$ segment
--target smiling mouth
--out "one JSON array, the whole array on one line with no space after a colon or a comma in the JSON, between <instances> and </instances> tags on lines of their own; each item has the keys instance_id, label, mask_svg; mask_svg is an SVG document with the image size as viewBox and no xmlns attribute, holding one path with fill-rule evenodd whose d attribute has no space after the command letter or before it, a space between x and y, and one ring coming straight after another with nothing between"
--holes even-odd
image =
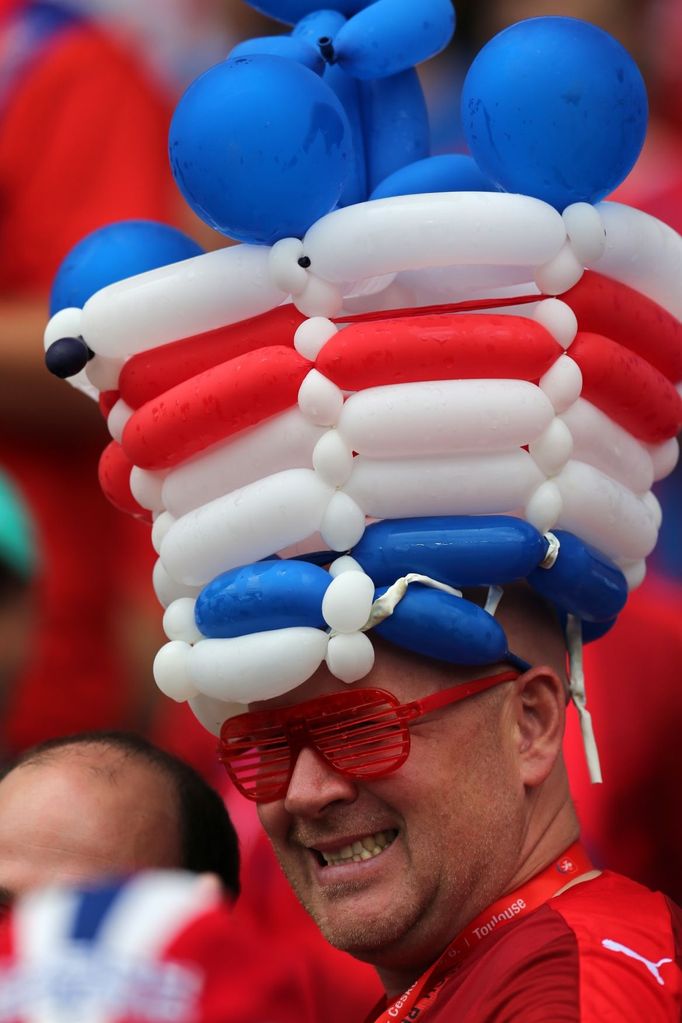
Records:
<instances>
[{"instance_id":1,"label":"smiling mouth","mask_svg":"<svg viewBox=\"0 0 682 1023\"><path fill-rule=\"evenodd\" d=\"M385 851L393 842L399 833L396 829L390 829L373 833L337 849L320 850L312 849L322 867L334 866L345 866L375 858Z\"/></svg>"}]
</instances>

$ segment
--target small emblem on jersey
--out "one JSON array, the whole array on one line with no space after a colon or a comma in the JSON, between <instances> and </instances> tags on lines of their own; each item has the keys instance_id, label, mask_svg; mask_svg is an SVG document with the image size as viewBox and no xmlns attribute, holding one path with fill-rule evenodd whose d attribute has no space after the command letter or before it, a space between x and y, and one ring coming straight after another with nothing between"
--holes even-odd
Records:
<instances>
[{"instance_id":1,"label":"small emblem on jersey","mask_svg":"<svg viewBox=\"0 0 682 1023\"><path fill-rule=\"evenodd\" d=\"M602 946L611 951L625 955L642 963L655 979L660 986L665 986L665 982L660 973L661 967L672 962L672 958L663 958L656 962L650 960L628 947L620 943L607 939L602 939Z\"/></svg>"},{"instance_id":2,"label":"small emblem on jersey","mask_svg":"<svg viewBox=\"0 0 682 1023\"><path fill-rule=\"evenodd\" d=\"M560 874L565 874L563 875L574 873L576 870L576 866L573 860L568 857L565 857L556 863L556 868Z\"/></svg>"}]
</instances>

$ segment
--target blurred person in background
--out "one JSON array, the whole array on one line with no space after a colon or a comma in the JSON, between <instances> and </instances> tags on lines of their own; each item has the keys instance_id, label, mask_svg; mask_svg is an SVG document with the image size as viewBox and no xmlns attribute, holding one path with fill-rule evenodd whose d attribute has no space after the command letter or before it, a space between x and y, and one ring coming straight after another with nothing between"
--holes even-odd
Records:
<instances>
[{"instance_id":1,"label":"blurred person in background","mask_svg":"<svg viewBox=\"0 0 682 1023\"><path fill-rule=\"evenodd\" d=\"M26 751L0 775L0 905L6 909L15 899L36 888L55 883L77 883L154 868L181 869L214 876L229 897L236 898L240 891L238 839L224 804L217 793L191 767L130 732L88 732L49 740Z\"/></svg>"}]
</instances>

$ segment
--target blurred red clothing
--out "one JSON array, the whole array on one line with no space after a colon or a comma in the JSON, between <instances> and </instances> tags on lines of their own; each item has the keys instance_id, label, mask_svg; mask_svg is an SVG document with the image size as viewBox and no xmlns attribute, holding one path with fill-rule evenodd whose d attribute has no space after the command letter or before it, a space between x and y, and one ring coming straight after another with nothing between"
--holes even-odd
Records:
<instances>
[{"instance_id":1,"label":"blurred red clothing","mask_svg":"<svg viewBox=\"0 0 682 1023\"><path fill-rule=\"evenodd\" d=\"M170 222L177 219L180 204L167 162L167 137L170 109L135 61L81 17L36 38L11 77L7 72L17 52L17 26L33 4L0 0L0 53L5 56L0 77L0 301L46 295L60 261L84 234L112 220L142 217ZM92 430L91 416L87 436L69 435L31 432L30 397L27 393L25 420L3 424L2 460L20 483L36 515L43 570L38 586L39 616L31 661L18 686L5 728L5 740L13 752L55 734L124 724L129 682L120 664L117 605L125 591L152 601L149 532L110 508L98 489L96 465L106 441L105 428ZM42 372L42 345L36 337L36 373ZM2 386L12 389L14 381L6 374Z\"/></svg>"},{"instance_id":2,"label":"blurred red clothing","mask_svg":"<svg viewBox=\"0 0 682 1023\"><path fill-rule=\"evenodd\" d=\"M606 636L585 648L585 669L588 706L591 711L602 764L604 784L590 785L576 716L570 708L565 747L569 775L585 842L596 863L622 873L681 902L682 818L678 809L681 773L680 740L682 725L682 586L672 581L651 577L630 598L616 625Z\"/></svg>"}]
</instances>

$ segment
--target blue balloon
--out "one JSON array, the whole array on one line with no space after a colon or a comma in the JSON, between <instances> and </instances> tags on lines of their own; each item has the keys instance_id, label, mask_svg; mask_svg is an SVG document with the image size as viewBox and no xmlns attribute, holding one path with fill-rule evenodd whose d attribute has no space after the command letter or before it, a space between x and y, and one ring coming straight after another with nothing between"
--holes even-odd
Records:
<instances>
[{"instance_id":1,"label":"blue balloon","mask_svg":"<svg viewBox=\"0 0 682 1023\"><path fill-rule=\"evenodd\" d=\"M560 543L560 549L555 564L549 569L537 568L528 575L528 581L535 590L559 608L584 620L592 622L608 621L614 619L625 605L628 594L627 582L622 572L609 558L574 535L565 531L553 530Z\"/></svg>"},{"instance_id":2,"label":"blue balloon","mask_svg":"<svg viewBox=\"0 0 682 1023\"><path fill-rule=\"evenodd\" d=\"M426 103L418 75L412 68L393 76L360 83L361 88L368 187L370 192L391 174L403 167L430 156L430 133Z\"/></svg>"},{"instance_id":3,"label":"blue balloon","mask_svg":"<svg viewBox=\"0 0 682 1023\"><path fill-rule=\"evenodd\" d=\"M346 22L346 17L337 10L316 10L308 14L297 23L292 32L293 36L302 38L319 49L320 40L329 40L333 42L336 35Z\"/></svg>"},{"instance_id":4,"label":"blue balloon","mask_svg":"<svg viewBox=\"0 0 682 1023\"><path fill-rule=\"evenodd\" d=\"M455 12L450 0L377 0L349 20L338 32L333 41L333 54L329 54L330 60L337 63L353 77L366 80L396 75L433 56L446 47L452 37L455 26Z\"/></svg>"},{"instance_id":5,"label":"blue balloon","mask_svg":"<svg viewBox=\"0 0 682 1023\"><path fill-rule=\"evenodd\" d=\"M223 61L198 78L183 95L172 118L169 141L171 165L176 182L190 205L208 224L240 241L269 244L285 237L302 237L311 225L335 207L342 192L352 161L351 132L343 107L330 88L312 71L293 61L274 56L252 56Z\"/></svg>"},{"instance_id":6,"label":"blue balloon","mask_svg":"<svg viewBox=\"0 0 682 1023\"><path fill-rule=\"evenodd\" d=\"M614 618L609 620L598 622L594 622L583 620L581 622L582 640L584 645L601 638L614 626L618 618ZM567 623L567 613L559 608L557 608L560 624L565 634Z\"/></svg>"},{"instance_id":7,"label":"blue balloon","mask_svg":"<svg viewBox=\"0 0 682 1023\"><path fill-rule=\"evenodd\" d=\"M233 48L229 55L229 59L255 55L273 55L296 61L320 75L324 72L325 64L318 47L304 38L287 35L261 37L243 41Z\"/></svg>"},{"instance_id":8,"label":"blue balloon","mask_svg":"<svg viewBox=\"0 0 682 1023\"><path fill-rule=\"evenodd\" d=\"M374 1L372 0L330 0L326 5L324 0L245 0L251 7L277 20L293 26L307 15L316 12L322 7L326 6L346 16L351 16Z\"/></svg>"},{"instance_id":9,"label":"blue balloon","mask_svg":"<svg viewBox=\"0 0 682 1023\"><path fill-rule=\"evenodd\" d=\"M603 30L575 18L543 17L521 22L496 35L479 53L466 76L461 97L463 129L471 152L483 171L508 191L538 197L560 210L577 201L596 203L620 184L635 163L645 137L648 110L646 88L636 64L624 48Z\"/></svg>"},{"instance_id":10,"label":"blue balloon","mask_svg":"<svg viewBox=\"0 0 682 1023\"><path fill-rule=\"evenodd\" d=\"M197 243L173 227L149 220L130 220L109 224L88 234L75 245L61 263L53 281L50 298L50 316L67 307L81 308L94 293L114 282L201 254L203 250Z\"/></svg>"},{"instance_id":11,"label":"blue balloon","mask_svg":"<svg viewBox=\"0 0 682 1023\"><path fill-rule=\"evenodd\" d=\"M439 192L472 191L499 191L499 187L484 175L472 157L462 154L445 154L426 158L404 167L390 175L376 187L369 198L378 199L393 196Z\"/></svg>"},{"instance_id":12,"label":"blue balloon","mask_svg":"<svg viewBox=\"0 0 682 1023\"><path fill-rule=\"evenodd\" d=\"M502 626L489 614L470 601L416 583L409 586L407 592L390 616L372 630L391 643L418 654L455 664L478 665L503 661L507 654L507 640ZM377 590L377 596L383 595L385 587Z\"/></svg>"},{"instance_id":13,"label":"blue balloon","mask_svg":"<svg viewBox=\"0 0 682 1023\"><path fill-rule=\"evenodd\" d=\"M198 629L204 636L214 638L229 638L282 628L303 626L326 628L321 611L322 600L331 580L329 573L320 567L299 561L278 559L262 561L231 570L218 576L202 589L195 604L195 619Z\"/></svg>"},{"instance_id":14,"label":"blue balloon","mask_svg":"<svg viewBox=\"0 0 682 1023\"><path fill-rule=\"evenodd\" d=\"M478 586L507 583L527 576L545 557L548 547L547 541L530 523L510 516L447 516L386 520L370 525L359 542L352 550L352 555L377 585L393 583L396 579L411 572L417 572L457 587Z\"/></svg>"},{"instance_id":15,"label":"blue balloon","mask_svg":"<svg viewBox=\"0 0 682 1023\"><path fill-rule=\"evenodd\" d=\"M323 78L338 98L347 114L352 140L352 157L349 173L339 201L339 206L343 207L366 201L368 192L364 134L364 124L360 83L334 64L326 68Z\"/></svg>"}]
</instances>

